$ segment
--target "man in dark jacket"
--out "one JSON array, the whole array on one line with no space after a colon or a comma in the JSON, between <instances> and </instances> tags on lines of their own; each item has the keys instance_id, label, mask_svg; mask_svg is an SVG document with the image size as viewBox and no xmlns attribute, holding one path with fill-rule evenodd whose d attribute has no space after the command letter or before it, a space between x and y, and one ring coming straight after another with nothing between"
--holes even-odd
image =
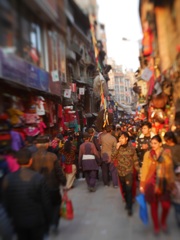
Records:
<instances>
[{"instance_id":1,"label":"man in dark jacket","mask_svg":"<svg viewBox=\"0 0 180 240\"><path fill-rule=\"evenodd\" d=\"M66 178L64 174L60 165L60 162L57 157L56 154L47 151L49 144L49 137L47 136L41 136L36 139L37 144L36 145L38 149L33 155L33 158L32 169L42 174L45 178L50 194L51 201L53 209L52 210L52 220L51 224L53 228L54 231L57 232L57 230L59 222L59 215L61 202L60 185L66 186Z\"/></svg>"},{"instance_id":2,"label":"man in dark jacket","mask_svg":"<svg viewBox=\"0 0 180 240\"><path fill-rule=\"evenodd\" d=\"M140 168L142 166L143 160L143 159L145 152L151 149L151 144L150 146L151 140L151 139L155 134L154 135L151 131L152 126L150 122L143 122L141 129L141 133L139 137L137 137L136 142L136 149L139 161Z\"/></svg>"},{"instance_id":3,"label":"man in dark jacket","mask_svg":"<svg viewBox=\"0 0 180 240\"><path fill-rule=\"evenodd\" d=\"M20 166L20 169L15 172L9 174L4 178L3 185L3 202L7 212L12 219L13 220L13 224L19 240L36 240L34 239L42 240L45 232L45 227L50 223L51 213L51 206L50 199L47 187L45 181L44 177L38 173L30 169L29 168L32 162L31 153L28 149L24 148L17 153L17 159Z\"/></svg>"}]
</instances>

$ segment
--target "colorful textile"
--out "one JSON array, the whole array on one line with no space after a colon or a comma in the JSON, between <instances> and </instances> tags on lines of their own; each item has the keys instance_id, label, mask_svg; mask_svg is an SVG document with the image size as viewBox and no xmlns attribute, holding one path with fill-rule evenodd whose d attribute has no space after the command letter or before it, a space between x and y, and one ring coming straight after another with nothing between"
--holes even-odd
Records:
<instances>
[{"instance_id":1,"label":"colorful textile","mask_svg":"<svg viewBox=\"0 0 180 240\"><path fill-rule=\"evenodd\" d=\"M113 162L116 159L118 163L117 162L117 167L118 175L121 176L125 176L129 174L129 173L133 173L134 169L135 168L138 172L139 170L139 164L138 159L135 148L133 146L129 145L125 146L121 146L113 152L111 156Z\"/></svg>"},{"instance_id":2,"label":"colorful textile","mask_svg":"<svg viewBox=\"0 0 180 240\"><path fill-rule=\"evenodd\" d=\"M170 151L166 149L165 151L161 150L161 153L159 159L152 150L145 153L143 163L141 170L140 189L144 189L145 193L146 199L149 202L157 201L158 199L166 201L170 199L170 194L169 190L171 189L173 182L174 184L174 179L173 164L171 158ZM167 183L163 184L164 180Z\"/></svg>"}]
</instances>

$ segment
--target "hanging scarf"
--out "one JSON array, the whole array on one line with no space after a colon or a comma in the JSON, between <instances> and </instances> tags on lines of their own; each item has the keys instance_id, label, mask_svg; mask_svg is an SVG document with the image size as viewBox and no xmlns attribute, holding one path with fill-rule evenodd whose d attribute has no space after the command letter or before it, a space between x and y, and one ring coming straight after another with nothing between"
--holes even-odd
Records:
<instances>
[{"instance_id":1,"label":"hanging scarf","mask_svg":"<svg viewBox=\"0 0 180 240\"><path fill-rule=\"evenodd\" d=\"M151 149L150 154L154 161L155 160L157 164L156 165L156 176L155 189L155 193L159 195L159 194L163 194L167 189L167 180L169 179L166 179L166 172L165 163L163 155L164 150L162 149L158 158L154 150L152 150Z\"/></svg>"}]
</instances>

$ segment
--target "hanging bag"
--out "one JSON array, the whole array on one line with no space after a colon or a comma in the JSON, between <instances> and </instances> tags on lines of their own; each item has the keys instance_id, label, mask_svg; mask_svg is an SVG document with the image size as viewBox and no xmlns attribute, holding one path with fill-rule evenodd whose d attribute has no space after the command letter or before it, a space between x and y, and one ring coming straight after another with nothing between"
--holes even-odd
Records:
<instances>
[{"instance_id":1,"label":"hanging bag","mask_svg":"<svg viewBox=\"0 0 180 240\"><path fill-rule=\"evenodd\" d=\"M67 190L64 190L62 201L62 203L60 209L60 216L63 218L67 220L72 220L74 218L74 214L72 202L68 197Z\"/></svg>"},{"instance_id":2,"label":"hanging bag","mask_svg":"<svg viewBox=\"0 0 180 240\"><path fill-rule=\"evenodd\" d=\"M144 194L139 194L136 198L137 201L139 205L139 216L141 220L143 223L143 224L147 225L149 221L148 216L147 204L145 198Z\"/></svg>"}]
</instances>

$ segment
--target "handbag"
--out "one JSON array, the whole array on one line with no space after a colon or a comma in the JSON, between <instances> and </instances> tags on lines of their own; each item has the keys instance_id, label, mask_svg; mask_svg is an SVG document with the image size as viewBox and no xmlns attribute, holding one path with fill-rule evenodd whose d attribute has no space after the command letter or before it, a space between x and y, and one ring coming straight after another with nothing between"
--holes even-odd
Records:
<instances>
[{"instance_id":1,"label":"handbag","mask_svg":"<svg viewBox=\"0 0 180 240\"><path fill-rule=\"evenodd\" d=\"M139 215L142 222L146 225L147 225L149 221L148 214L147 206L145 198L145 195L143 194L139 194L136 198L136 199L139 204Z\"/></svg>"},{"instance_id":2,"label":"handbag","mask_svg":"<svg viewBox=\"0 0 180 240\"><path fill-rule=\"evenodd\" d=\"M68 197L67 190L64 190L62 201L60 209L60 216L65 219L68 220L72 220L74 218L74 214L72 202Z\"/></svg>"}]
</instances>

